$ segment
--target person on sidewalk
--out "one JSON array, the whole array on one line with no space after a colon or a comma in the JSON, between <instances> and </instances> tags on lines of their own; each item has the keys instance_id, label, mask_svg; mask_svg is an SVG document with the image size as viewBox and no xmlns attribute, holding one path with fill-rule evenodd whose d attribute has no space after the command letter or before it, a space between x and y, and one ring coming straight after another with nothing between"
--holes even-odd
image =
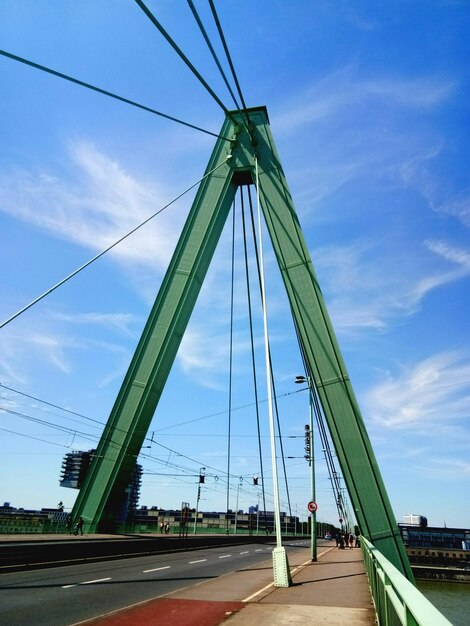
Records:
<instances>
[{"instance_id":1,"label":"person on sidewalk","mask_svg":"<svg viewBox=\"0 0 470 626\"><path fill-rule=\"evenodd\" d=\"M72 519L70 515L68 515L66 519L66 528L67 534L72 534Z\"/></svg>"},{"instance_id":2,"label":"person on sidewalk","mask_svg":"<svg viewBox=\"0 0 470 626\"><path fill-rule=\"evenodd\" d=\"M81 536L83 536L83 531L84 521L82 517L80 516L75 527L74 531L74 535L78 535L80 533Z\"/></svg>"}]
</instances>

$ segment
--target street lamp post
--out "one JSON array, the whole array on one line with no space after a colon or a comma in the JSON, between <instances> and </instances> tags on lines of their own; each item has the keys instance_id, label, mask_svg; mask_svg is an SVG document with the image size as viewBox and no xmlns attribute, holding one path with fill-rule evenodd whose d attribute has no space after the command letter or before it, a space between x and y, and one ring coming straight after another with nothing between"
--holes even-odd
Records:
<instances>
[{"instance_id":1,"label":"street lamp post","mask_svg":"<svg viewBox=\"0 0 470 626\"><path fill-rule=\"evenodd\" d=\"M199 503L201 492L201 483L204 483L205 478L205 474L204 473L206 469L205 467L201 467L199 476L197 498L195 516L194 525L194 529L193 534L196 535L197 529L197 525L198 511Z\"/></svg>"},{"instance_id":2,"label":"street lamp post","mask_svg":"<svg viewBox=\"0 0 470 626\"><path fill-rule=\"evenodd\" d=\"M237 532L238 509L239 503L239 493L240 487L243 482L243 477L239 476L239 482L237 488L236 508L235 515L234 534L238 533Z\"/></svg>"},{"instance_id":3,"label":"street lamp post","mask_svg":"<svg viewBox=\"0 0 470 626\"><path fill-rule=\"evenodd\" d=\"M315 503L315 476L314 453L313 424L313 400L312 396L313 392L311 382L311 378L308 376L296 376L296 383L299 384L307 383L309 392L309 428L306 427L306 445L308 442L306 457L307 460L311 469L311 501ZM311 561L317 561L317 543L316 520L316 512L315 510L311 512Z\"/></svg>"}]
</instances>

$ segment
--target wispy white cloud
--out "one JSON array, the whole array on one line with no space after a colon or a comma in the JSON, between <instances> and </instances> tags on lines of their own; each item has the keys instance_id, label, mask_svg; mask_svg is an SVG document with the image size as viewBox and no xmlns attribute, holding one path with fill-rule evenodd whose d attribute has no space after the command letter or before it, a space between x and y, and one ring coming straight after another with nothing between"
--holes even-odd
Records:
<instances>
[{"instance_id":1,"label":"wispy white cloud","mask_svg":"<svg viewBox=\"0 0 470 626\"><path fill-rule=\"evenodd\" d=\"M99 360L106 363L109 357L111 361L110 371L104 376L97 373L96 385L103 387L117 378L122 377L130 358L128 349L124 342L110 341L107 336L96 338L83 332L84 325L83 320L79 321L80 315L74 316L51 314L47 320L37 320L34 328L9 328L7 332L0 333L0 350L2 354L2 360L0 364L0 374L2 382L8 381L12 384L27 384L30 376L39 369L44 373L64 375L70 378L81 367L79 357L86 355L99 354ZM106 329L112 323L122 338L130 335L125 316L121 321L120 316L109 316L106 322ZM85 325L89 328L90 324L103 329L104 317L84 315ZM71 331L70 324L82 324L81 333Z\"/></svg>"},{"instance_id":2,"label":"wispy white cloud","mask_svg":"<svg viewBox=\"0 0 470 626\"><path fill-rule=\"evenodd\" d=\"M427 248L444 259L457 265L458 266L459 274L465 275L470 273L470 251L455 247L442 240L426 240L425 244Z\"/></svg>"},{"instance_id":3,"label":"wispy white cloud","mask_svg":"<svg viewBox=\"0 0 470 626\"><path fill-rule=\"evenodd\" d=\"M456 82L439 76L407 78L389 76L376 79L363 78L359 74L356 67L349 65L327 75L297 95L287 106L282 106L285 112L275 116L276 126L279 132L292 132L311 124L322 122L334 118L339 121L344 115L356 117L358 106L362 113L370 106L380 104L382 110L396 107L421 110L431 109L444 103L455 92Z\"/></svg>"},{"instance_id":4,"label":"wispy white cloud","mask_svg":"<svg viewBox=\"0 0 470 626\"><path fill-rule=\"evenodd\" d=\"M468 382L470 378L470 361L467 356L456 352L445 352L428 358L418 363L408 366L402 365L398 374L392 376L390 372L384 375L385 381L377 385L364 396L367 414L380 425L391 428L404 428L429 427L455 420L469 419L470 413L470 397L468 393Z\"/></svg>"},{"instance_id":5,"label":"wispy white cloud","mask_svg":"<svg viewBox=\"0 0 470 626\"><path fill-rule=\"evenodd\" d=\"M136 321L135 315L123 313L104 313L92 312L88 313L66 314L56 311L52 311L48 315L49 319L68 323L76 325L91 326L103 326L107 328L113 327L127 334L131 334L131 327Z\"/></svg>"},{"instance_id":6,"label":"wispy white cloud","mask_svg":"<svg viewBox=\"0 0 470 626\"><path fill-rule=\"evenodd\" d=\"M353 335L366 330L386 331L420 311L426 296L432 291L469 276L470 272L470 256L467 251L442 240L426 240L422 247L407 251L408 263L398 263L394 255L379 252L379 244L366 241L356 241L346 246L330 246L316 250L314 263L320 276L336 332ZM424 258L422 250L427 250L437 256L438 265L431 263Z\"/></svg>"},{"instance_id":7,"label":"wispy white cloud","mask_svg":"<svg viewBox=\"0 0 470 626\"><path fill-rule=\"evenodd\" d=\"M436 207L435 206L437 212L457 218L465 227L470 227L470 194L466 194L443 202Z\"/></svg>"},{"instance_id":8,"label":"wispy white cloud","mask_svg":"<svg viewBox=\"0 0 470 626\"><path fill-rule=\"evenodd\" d=\"M127 172L123 166L86 142L76 142L69 145L70 165L74 172L61 175L44 171L11 170L0 175L1 210L52 234L97 252L107 248L172 199L164 186L137 179ZM175 211L169 211L115 248L111 253L115 258L142 263L149 267L153 266L160 269L166 267L180 229L181 217L175 216Z\"/></svg>"},{"instance_id":9,"label":"wispy white cloud","mask_svg":"<svg viewBox=\"0 0 470 626\"><path fill-rule=\"evenodd\" d=\"M58 334L50 334L33 330L27 330L19 334L13 333L0 335L0 345L2 353L2 362L0 368L10 380L23 381L25 374L20 373L22 361L33 362L38 361L52 366L63 373L70 374L72 368L70 360L67 356L67 344L74 339L67 340ZM23 365L23 371L27 369Z\"/></svg>"}]
</instances>

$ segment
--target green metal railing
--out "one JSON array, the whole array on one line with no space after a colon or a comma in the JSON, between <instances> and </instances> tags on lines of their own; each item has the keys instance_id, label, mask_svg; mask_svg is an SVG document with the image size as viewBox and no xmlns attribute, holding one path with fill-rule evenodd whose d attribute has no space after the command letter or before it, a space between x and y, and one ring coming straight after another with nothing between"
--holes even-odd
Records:
<instances>
[{"instance_id":1,"label":"green metal railing","mask_svg":"<svg viewBox=\"0 0 470 626\"><path fill-rule=\"evenodd\" d=\"M451 622L445 618L423 594L409 581L365 538L361 536L361 546L363 550L365 564L374 605L379 626L452 626Z\"/></svg>"}]
</instances>

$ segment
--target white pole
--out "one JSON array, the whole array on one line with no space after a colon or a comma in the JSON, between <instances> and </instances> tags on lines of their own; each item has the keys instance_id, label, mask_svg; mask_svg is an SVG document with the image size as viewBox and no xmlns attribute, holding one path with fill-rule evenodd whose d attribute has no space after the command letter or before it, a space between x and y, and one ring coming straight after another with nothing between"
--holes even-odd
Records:
<instances>
[{"instance_id":1,"label":"white pole","mask_svg":"<svg viewBox=\"0 0 470 626\"><path fill-rule=\"evenodd\" d=\"M311 381L310 377L307 377L307 379L309 390L309 415L310 435L309 433L310 441L310 456L309 460L311 468L311 498L314 503L316 499L315 486L315 468L314 445L313 426L314 428L313 417L313 403ZM311 514L311 557L312 561L317 561L317 543L316 520L316 513L314 510Z\"/></svg>"},{"instance_id":2,"label":"white pole","mask_svg":"<svg viewBox=\"0 0 470 626\"><path fill-rule=\"evenodd\" d=\"M278 479L274 422L273 405L273 395L271 366L269 354L267 308L264 275L260 198L260 191L258 169L258 162L255 157L256 183L258 218L259 243L260 261L260 283L263 312L264 334L267 388L270 432L272 467L274 506L274 519L276 535L276 548L272 550L273 563L274 585L278 587L289 587L292 583L290 569L286 551L282 544L281 534L280 509Z\"/></svg>"},{"instance_id":3,"label":"white pole","mask_svg":"<svg viewBox=\"0 0 470 626\"><path fill-rule=\"evenodd\" d=\"M282 547L281 533L278 477L276 455L275 434L273 408L271 367L269 355L268 330L267 308L265 287L263 253L260 196L258 173L258 163L255 159L256 167L257 212L258 214L258 230L259 246L261 294L263 314L265 354L268 405L272 466L273 478L274 506L274 522L275 526L277 547Z\"/></svg>"}]
</instances>

